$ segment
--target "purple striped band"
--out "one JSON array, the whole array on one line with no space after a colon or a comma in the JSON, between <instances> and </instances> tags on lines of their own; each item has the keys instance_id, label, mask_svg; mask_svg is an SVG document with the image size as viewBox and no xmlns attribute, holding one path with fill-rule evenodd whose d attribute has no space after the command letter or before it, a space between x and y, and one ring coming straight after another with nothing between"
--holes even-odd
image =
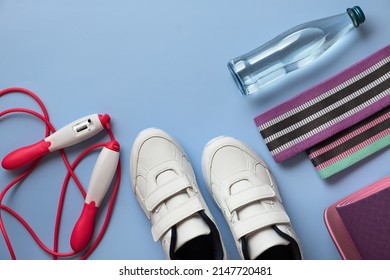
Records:
<instances>
[{"instance_id":1,"label":"purple striped band","mask_svg":"<svg viewBox=\"0 0 390 280\"><path fill-rule=\"evenodd\" d=\"M267 146L276 162L281 162L303 151L356 124L390 105L390 44L384 48L349 67L336 75L307 90L287 101L258 116L254 120Z\"/></svg>"}]
</instances>

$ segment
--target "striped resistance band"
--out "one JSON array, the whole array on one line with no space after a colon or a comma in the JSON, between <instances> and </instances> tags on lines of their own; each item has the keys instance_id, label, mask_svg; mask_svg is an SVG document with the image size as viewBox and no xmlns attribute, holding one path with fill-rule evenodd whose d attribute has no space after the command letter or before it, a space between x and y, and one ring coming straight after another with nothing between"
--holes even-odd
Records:
<instances>
[{"instance_id":1,"label":"striped resistance band","mask_svg":"<svg viewBox=\"0 0 390 280\"><path fill-rule=\"evenodd\" d=\"M268 148L276 162L281 162L295 155L300 152L304 151L365 119L390 105L390 44L384 48L369 56L337 74L287 101L258 116L254 120Z\"/></svg>"},{"instance_id":2,"label":"striped resistance band","mask_svg":"<svg viewBox=\"0 0 390 280\"><path fill-rule=\"evenodd\" d=\"M329 138L307 150L307 154L316 168L321 178L325 179L350 166L356 163L374 153L390 145L390 105L388 107L371 116L359 123Z\"/></svg>"}]
</instances>

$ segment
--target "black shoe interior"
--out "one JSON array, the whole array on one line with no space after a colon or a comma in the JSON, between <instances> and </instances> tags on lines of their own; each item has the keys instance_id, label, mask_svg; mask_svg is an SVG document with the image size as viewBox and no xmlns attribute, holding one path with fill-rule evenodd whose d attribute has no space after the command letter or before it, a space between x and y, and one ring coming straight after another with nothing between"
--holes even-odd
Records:
<instances>
[{"instance_id":1,"label":"black shoe interior","mask_svg":"<svg viewBox=\"0 0 390 280\"><path fill-rule=\"evenodd\" d=\"M269 248L256 258L256 260L294 260L296 259L296 255L293 248L292 248L291 244L287 245L280 245Z\"/></svg>"},{"instance_id":2,"label":"black shoe interior","mask_svg":"<svg viewBox=\"0 0 390 280\"><path fill-rule=\"evenodd\" d=\"M175 259L180 260L202 260L213 259L214 257L212 238L210 235L203 235L195 238L187 242L178 249L174 254Z\"/></svg>"},{"instance_id":3,"label":"black shoe interior","mask_svg":"<svg viewBox=\"0 0 390 280\"><path fill-rule=\"evenodd\" d=\"M175 253L174 249L176 244L177 236L177 232L175 226L170 229L172 234L171 239L170 258L173 260L220 260L224 259L224 252L222 242L217 228L213 221L203 212L205 211L200 211L199 214L202 219L203 219L210 229L210 233L207 235L201 235L183 244Z\"/></svg>"},{"instance_id":4,"label":"black shoe interior","mask_svg":"<svg viewBox=\"0 0 390 280\"><path fill-rule=\"evenodd\" d=\"M279 229L276 225L271 226L278 235L289 241L289 245L279 245L271 247L254 259L258 260L301 260L302 256L297 241L293 238ZM249 253L248 242L244 236L241 240L242 247L244 258L249 261Z\"/></svg>"}]
</instances>

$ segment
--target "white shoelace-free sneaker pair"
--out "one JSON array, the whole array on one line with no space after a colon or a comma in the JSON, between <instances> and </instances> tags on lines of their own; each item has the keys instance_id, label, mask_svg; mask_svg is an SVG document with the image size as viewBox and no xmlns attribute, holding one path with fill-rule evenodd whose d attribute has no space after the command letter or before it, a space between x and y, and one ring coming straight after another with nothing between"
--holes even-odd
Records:
<instances>
[{"instance_id":1,"label":"white shoelace-free sneaker pair","mask_svg":"<svg viewBox=\"0 0 390 280\"><path fill-rule=\"evenodd\" d=\"M160 241L167 259L183 260L188 259L227 259L222 239L217 226L201 194L190 162L183 149L172 136L157 128L150 128L141 132L134 142L130 158L130 171L133 188L137 199L152 224L152 236L155 241ZM266 164L255 152L242 142L234 138L222 136L211 140L205 147L202 158L202 167L204 178L210 193L223 213L235 239L236 245L242 259L302 259L302 253L299 241L283 206L277 186Z\"/></svg>"}]
</instances>

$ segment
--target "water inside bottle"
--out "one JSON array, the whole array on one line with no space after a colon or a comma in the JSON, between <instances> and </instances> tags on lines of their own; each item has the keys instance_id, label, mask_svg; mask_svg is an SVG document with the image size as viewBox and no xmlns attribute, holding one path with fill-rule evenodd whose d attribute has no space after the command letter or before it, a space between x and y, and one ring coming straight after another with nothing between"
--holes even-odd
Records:
<instances>
[{"instance_id":1,"label":"water inside bottle","mask_svg":"<svg viewBox=\"0 0 390 280\"><path fill-rule=\"evenodd\" d=\"M284 38L278 42L271 44L267 44L251 52L254 55L249 55L246 60L241 60L233 65L233 71L239 74L241 81L246 89L246 94L250 94L256 91L261 87L283 76L288 73L305 65L311 62L326 50L326 35L320 28L306 28L295 32Z\"/></svg>"}]
</instances>

